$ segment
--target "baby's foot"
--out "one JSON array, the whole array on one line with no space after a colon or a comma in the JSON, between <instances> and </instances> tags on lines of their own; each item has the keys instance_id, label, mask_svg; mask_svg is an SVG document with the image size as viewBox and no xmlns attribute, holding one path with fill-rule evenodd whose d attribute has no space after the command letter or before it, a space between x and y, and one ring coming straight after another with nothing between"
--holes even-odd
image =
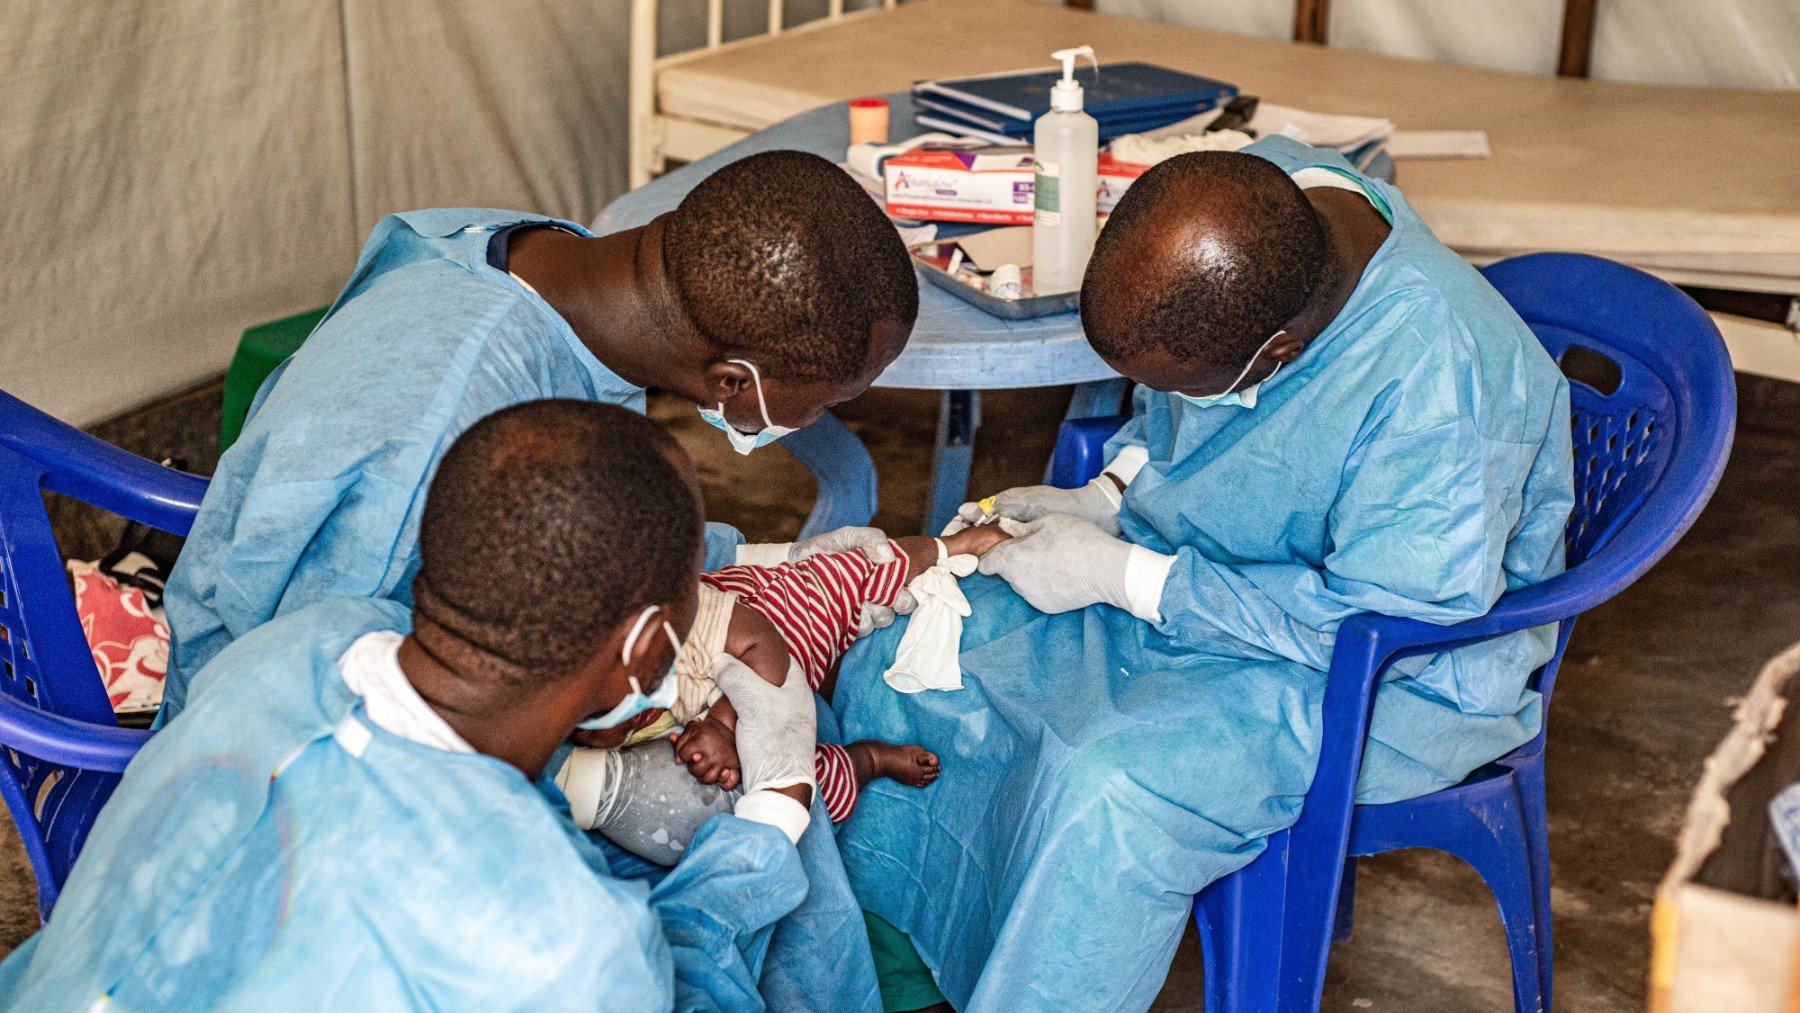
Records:
<instances>
[{"instance_id":1,"label":"baby's foot","mask_svg":"<svg viewBox=\"0 0 1800 1013\"><path fill-rule=\"evenodd\" d=\"M940 773L940 761L934 753L915 745L900 745L874 740L861 740L846 747L852 760L859 788L864 787L874 778L887 777L910 787L924 787L937 779Z\"/></svg>"}]
</instances>

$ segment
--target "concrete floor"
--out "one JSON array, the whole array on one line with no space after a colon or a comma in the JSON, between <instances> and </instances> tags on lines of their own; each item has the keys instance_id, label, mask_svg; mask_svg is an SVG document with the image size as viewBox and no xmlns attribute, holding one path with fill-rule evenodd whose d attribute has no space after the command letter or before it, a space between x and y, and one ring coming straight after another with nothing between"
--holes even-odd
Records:
<instances>
[{"instance_id":1,"label":"concrete floor","mask_svg":"<svg viewBox=\"0 0 1800 1013\"><path fill-rule=\"evenodd\" d=\"M1571 1010L1631 1010L1644 1008L1650 904L1701 762L1724 733L1732 697L1746 687L1763 661L1800 635L1800 416L1800 388L1747 379L1741 387L1741 428L1730 467L1711 507L1671 556L1623 596L1583 618L1574 635L1557 693L1548 755L1558 1007ZM1472 870L1444 855L1411 850L1362 863L1355 936L1333 950L1324 1008L1334 1010L1502 1010L1510 1007L1508 964L1492 900ZM684 405L658 400L651 409L695 455L707 490L709 517L739 524L752 539L787 539L797 530L811 503L810 477L778 451L740 459ZM929 394L876 391L840 412L869 445L882 478L880 524L895 532L919 527L937 401ZM1064 390L996 395L986 400L972 487L983 493L1038 479L1068 393ZM105 435L144 454L184 453L198 467L210 466L205 440L216 418L203 395L183 404L180 418L111 429ZM32 885L16 835L0 829L0 948L11 948L35 926ZM1156 1010L1200 1010L1201 969L1197 942L1190 930Z\"/></svg>"}]
</instances>

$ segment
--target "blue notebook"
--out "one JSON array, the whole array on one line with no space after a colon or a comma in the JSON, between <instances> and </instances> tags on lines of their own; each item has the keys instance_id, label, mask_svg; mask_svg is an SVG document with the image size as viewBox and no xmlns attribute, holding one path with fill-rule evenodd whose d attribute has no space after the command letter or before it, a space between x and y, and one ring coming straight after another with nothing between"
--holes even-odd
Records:
<instances>
[{"instance_id":1,"label":"blue notebook","mask_svg":"<svg viewBox=\"0 0 1800 1013\"><path fill-rule=\"evenodd\" d=\"M1239 94L1237 86L1152 64L1128 62L1102 65L1097 72L1091 68L1079 68L1076 75L1084 90L1084 110L1099 121L1130 116L1182 107L1191 112L1208 109ZM1010 73L945 81L924 81L913 85L914 96L946 100L995 114L1006 120L1031 122L1050 110L1050 88L1062 77L1060 69Z\"/></svg>"},{"instance_id":2,"label":"blue notebook","mask_svg":"<svg viewBox=\"0 0 1800 1013\"><path fill-rule=\"evenodd\" d=\"M930 96L919 96L914 99L916 110L915 119L920 125L990 139L1031 140L1035 121L1009 119ZM1162 110L1141 110L1129 116L1117 116L1098 120L1101 143L1123 135L1153 130L1190 117L1206 108L1181 105Z\"/></svg>"}]
</instances>

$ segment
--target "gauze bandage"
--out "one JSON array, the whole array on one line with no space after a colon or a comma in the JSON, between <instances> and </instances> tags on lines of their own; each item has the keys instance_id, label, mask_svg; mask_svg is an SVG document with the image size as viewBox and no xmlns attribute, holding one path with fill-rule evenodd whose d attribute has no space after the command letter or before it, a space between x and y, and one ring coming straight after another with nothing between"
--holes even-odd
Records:
<instances>
[{"instance_id":1,"label":"gauze bandage","mask_svg":"<svg viewBox=\"0 0 1800 1013\"><path fill-rule=\"evenodd\" d=\"M899 644L893 665L883 674L886 682L900 693L915 693L927 690L954 690L963 688L959 658L963 619L971 614L971 608L958 583L958 578L974 573L978 559L972 555L949 556L942 540L936 540L939 555L935 564L910 580L908 586L918 604Z\"/></svg>"}]
</instances>

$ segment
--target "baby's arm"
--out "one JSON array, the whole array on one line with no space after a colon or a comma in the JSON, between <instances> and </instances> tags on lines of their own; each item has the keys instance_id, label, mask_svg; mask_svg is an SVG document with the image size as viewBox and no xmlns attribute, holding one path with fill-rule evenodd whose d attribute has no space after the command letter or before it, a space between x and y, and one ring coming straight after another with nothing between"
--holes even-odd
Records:
<instances>
[{"instance_id":1,"label":"baby's arm","mask_svg":"<svg viewBox=\"0 0 1800 1013\"><path fill-rule=\"evenodd\" d=\"M738 602L733 607L725 639L724 652L737 658L771 684L779 686L785 678L791 656L779 630L769 619Z\"/></svg>"},{"instance_id":2,"label":"baby's arm","mask_svg":"<svg viewBox=\"0 0 1800 1013\"><path fill-rule=\"evenodd\" d=\"M995 545L1011 537L997 523L967 527L952 535L942 536L947 555L983 555ZM922 573L938 562L938 549L933 538L926 536L901 536L890 540L907 558L909 579Z\"/></svg>"}]
</instances>

